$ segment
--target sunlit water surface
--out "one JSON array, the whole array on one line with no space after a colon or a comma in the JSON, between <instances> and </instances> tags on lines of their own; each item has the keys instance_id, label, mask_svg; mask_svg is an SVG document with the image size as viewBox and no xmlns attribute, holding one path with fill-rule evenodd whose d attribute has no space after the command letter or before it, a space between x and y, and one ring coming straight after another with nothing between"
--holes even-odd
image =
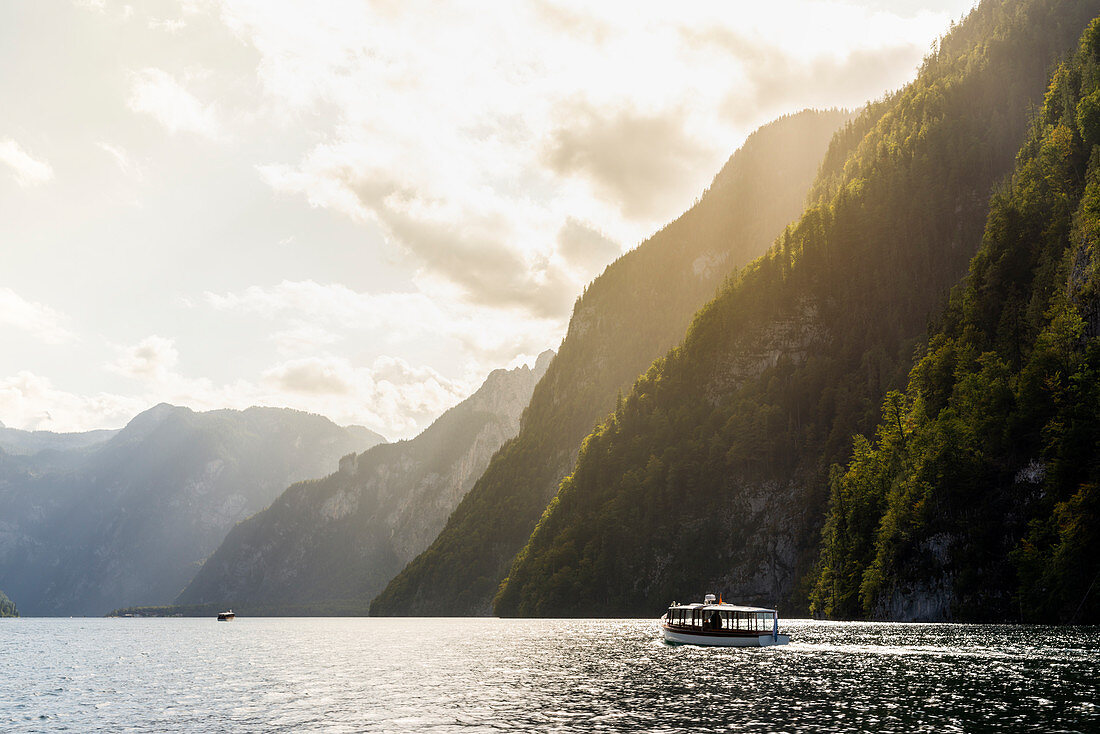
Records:
<instances>
[{"instance_id":1,"label":"sunlit water surface","mask_svg":"<svg viewBox=\"0 0 1100 734\"><path fill-rule=\"evenodd\" d=\"M519 730L692 732L699 731L1100 731L1100 629L993 626L786 622L793 644L775 649L724 649L668 646L659 641L655 622L640 620L350 619L242 619L227 624L205 619L0 619L0 731L208 731L434 732Z\"/></svg>"}]
</instances>

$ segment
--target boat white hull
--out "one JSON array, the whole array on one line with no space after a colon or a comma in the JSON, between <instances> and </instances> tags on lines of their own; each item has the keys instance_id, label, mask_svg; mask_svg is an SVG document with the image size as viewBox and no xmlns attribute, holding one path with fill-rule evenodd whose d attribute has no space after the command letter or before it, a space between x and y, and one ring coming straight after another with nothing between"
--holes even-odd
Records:
<instances>
[{"instance_id":1,"label":"boat white hull","mask_svg":"<svg viewBox=\"0 0 1100 734\"><path fill-rule=\"evenodd\" d=\"M743 635L695 634L673 630L662 623L661 631L664 638L668 643L708 646L737 647L763 647L777 645L784 645L789 643L789 636L785 634L774 636L770 633L762 633L758 635Z\"/></svg>"}]
</instances>

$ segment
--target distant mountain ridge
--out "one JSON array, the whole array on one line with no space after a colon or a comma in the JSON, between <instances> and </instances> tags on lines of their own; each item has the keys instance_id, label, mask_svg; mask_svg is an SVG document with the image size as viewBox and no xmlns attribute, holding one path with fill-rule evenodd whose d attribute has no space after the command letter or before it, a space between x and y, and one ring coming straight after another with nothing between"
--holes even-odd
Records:
<instances>
[{"instance_id":1,"label":"distant mountain ridge","mask_svg":"<svg viewBox=\"0 0 1100 734\"><path fill-rule=\"evenodd\" d=\"M31 455L45 450L66 451L91 447L105 442L117 434L119 430L95 430L83 432L59 433L48 431L28 431L9 428L0 423L0 449L12 455Z\"/></svg>"},{"instance_id":2,"label":"distant mountain ridge","mask_svg":"<svg viewBox=\"0 0 1100 734\"><path fill-rule=\"evenodd\" d=\"M572 468L582 439L616 403L616 394L627 390L652 361L680 341L693 313L714 294L727 274L763 252L802 210L808 191L834 132L850 117L846 111L804 111L762 126L734 153L693 208L613 263L587 287L575 306L566 337L545 378L537 385L518 436L501 449L430 547L408 565L371 605L371 614L394 615L489 614L492 599L516 552L521 548L561 480Z\"/></svg>"},{"instance_id":3,"label":"distant mountain ridge","mask_svg":"<svg viewBox=\"0 0 1100 734\"><path fill-rule=\"evenodd\" d=\"M280 495L269 508L236 525L176 601L177 606L220 604L240 609L314 605L314 609L333 608L332 601L359 600L359 609L365 611L371 598L436 537L453 510L481 474L501 444L518 432L520 415L553 358L553 351L542 353L533 367L494 371L474 394L445 413L414 439L376 446L363 453L342 457L338 471L322 479L295 484Z\"/></svg>"},{"instance_id":4,"label":"distant mountain ridge","mask_svg":"<svg viewBox=\"0 0 1100 734\"><path fill-rule=\"evenodd\" d=\"M139 415L108 440L94 445L15 456L0 449L0 585L18 601L23 615L99 615L121 606L164 603L174 598L234 524L268 505L288 483L328 472L344 454L364 449L384 439L363 429L343 429L321 416L286 409L256 408L199 413L163 403Z\"/></svg>"}]
</instances>

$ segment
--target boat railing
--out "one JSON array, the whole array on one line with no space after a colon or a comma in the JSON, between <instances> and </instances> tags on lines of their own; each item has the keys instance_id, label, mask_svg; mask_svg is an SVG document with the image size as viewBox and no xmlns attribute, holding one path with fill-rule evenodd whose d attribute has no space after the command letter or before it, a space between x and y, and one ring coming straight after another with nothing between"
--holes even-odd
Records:
<instances>
[{"instance_id":1,"label":"boat railing","mask_svg":"<svg viewBox=\"0 0 1100 734\"><path fill-rule=\"evenodd\" d=\"M773 612L746 612L731 610L709 610L701 608L687 609L670 608L666 616L666 624L670 627L688 630L696 630L720 632L736 632L766 634L774 634L777 624L777 614Z\"/></svg>"}]
</instances>

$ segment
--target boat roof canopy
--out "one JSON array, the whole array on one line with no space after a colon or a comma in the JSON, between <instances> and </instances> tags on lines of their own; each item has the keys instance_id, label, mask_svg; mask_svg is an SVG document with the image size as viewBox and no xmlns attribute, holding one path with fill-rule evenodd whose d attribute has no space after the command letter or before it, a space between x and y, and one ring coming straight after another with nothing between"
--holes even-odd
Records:
<instances>
[{"instance_id":1,"label":"boat roof canopy","mask_svg":"<svg viewBox=\"0 0 1100 734\"><path fill-rule=\"evenodd\" d=\"M746 613L763 613L776 614L774 609L734 605L726 603L693 603L691 604L676 604L670 605L670 609L677 609L692 610L701 609L705 611L728 611Z\"/></svg>"}]
</instances>

